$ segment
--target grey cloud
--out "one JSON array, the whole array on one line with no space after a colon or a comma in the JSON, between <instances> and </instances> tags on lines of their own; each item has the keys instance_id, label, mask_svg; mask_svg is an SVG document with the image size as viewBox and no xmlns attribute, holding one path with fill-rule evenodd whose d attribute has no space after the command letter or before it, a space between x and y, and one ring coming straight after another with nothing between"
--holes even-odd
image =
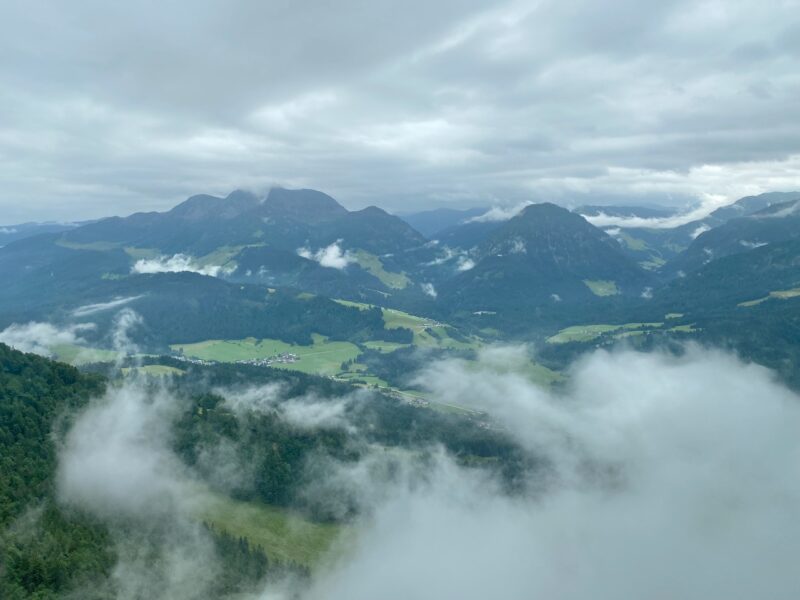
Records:
<instances>
[{"instance_id":1,"label":"grey cloud","mask_svg":"<svg viewBox=\"0 0 800 600\"><path fill-rule=\"evenodd\" d=\"M611 194L678 205L707 193L732 198L761 191L796 187L800 150L796 31L800 24L797 0L766 3L749 0L733 3L676 1L645 3L623 0L600 4L587 0L487 3L467 0L430 3L347 2L335 4L243 1L235 4L206 0L190 6L176 2L113 6L95 1L67 7L58 2L6 2L0 12L0 157L4 162L0 200L7 222L36 218L77 218L166 207L195 192L224 193L236 187L260 188L276 183L325 189L353 208L373 203L406 209L436 203L513 204L547 198L568 204Z\"/></svg>"},{"instance_id":2,"label":"grey cloud","mask_svg":"<svg viewBox=\"0 0 800 600\"><path fill-rule=\"evenodd\" d=\"M54 356L54 349L60 345L78 345L86 342L80 336L80 332L91 330L95 327L93 323L86 323L74 325L60 326L43 322L31 322L24 324L15 323L0 331L0 342L24 352L32 353L48 357Z\"/></svg>"}]
</instances>

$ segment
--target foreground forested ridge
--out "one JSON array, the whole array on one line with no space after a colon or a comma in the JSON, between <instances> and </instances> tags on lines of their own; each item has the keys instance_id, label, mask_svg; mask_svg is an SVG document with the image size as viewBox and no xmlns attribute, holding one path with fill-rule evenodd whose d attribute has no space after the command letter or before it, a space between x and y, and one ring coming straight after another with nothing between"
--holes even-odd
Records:
<instances>
[{"instance_id":1,"label":"foreground forested ridge","mask_svg":"<svg viewBox=\"0 0 800 600\"><path fill-rule=\"evenodd\" d=\"M107 384L102 376L81 373L73 367L30 354L23 354L0 343L0 598L11 600L33 598L75 597L105 599L118 597L113 572L117 558L114 540L107 525L78 510L67 507L58 501L55 481L58 447L76 412L86 406L92 398L102 394ZM304 572L302 568L271 562L260 548L253 547L247 540L208 528L221 567L220 576L211 590L215 595L234 592L261 580L270 573Z\"/></svg>"},{"instance_id":2,"label":"foreground forested ridge","mask_svg":"<svg viewBox=\"0 0 800 600\"><path fill-rule=\"evenodd\" d=\"M44 598L107 578L114 562L107 531L89 518L61 508L55 502L54 474L56 467L56 442L53 429L62 430L66 422L58 420L85 405L91 397L102 393L105 383L101 377L81 374L75 368L28 354L22 354L0 343L0 565L0 597L12 599L38 597Z\"/></svg>"}]
</instances>

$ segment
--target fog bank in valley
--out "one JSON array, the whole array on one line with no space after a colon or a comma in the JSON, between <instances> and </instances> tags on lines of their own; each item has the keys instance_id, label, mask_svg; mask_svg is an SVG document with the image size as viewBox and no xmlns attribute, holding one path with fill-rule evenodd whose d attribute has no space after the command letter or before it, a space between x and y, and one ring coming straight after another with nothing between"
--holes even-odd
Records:
<instances>
[{"instance_id":1,"label":"fog bank in valley","mask_svg":"<svg viewBox=\"0 0 800 600\"><path fill-rule=\"evenodd\" d=\"M310 468L308 495L335 495L347 488L361 510L346 543L335 545L330 559L317 568L309 586L299 590L272 582L251 597L275 600L301 597L305 600L510 599L560 598L565 600L754 598L793 599L800 588L800 573L794 564L800 549L800 409L797 396L775 380L769 371L720 352L689 348L682 356L598 351L575 364L563 389L549 391L536 386L523 374L524 348L493 348L482 353L477 364L452 359L436 363L417 376L432 398L486 411L493 426L507 431L542 466L527 474L520 491L510 495L489 470L464 467L445 451L430 447L390 453L378 448L358 463L341 464L322 456ZM170 450L171 426L181 401L162 389L131 381L111 390L79 415L61 450L58 487L61 500L103 519L116 532L120 561L113 575L122 597L201 598L216 574L217 563L208 536L193 516L196 503L202 501L202 483ZM370 399L365 395L342 398L285 398L279 385L235 391L216 390L234 412L269 411L298 426L344 428L356 439L360 434L343 407ZM161 559L153 571L142 548L155 548Z\"/></svg>"},{"instance_id":2,"label":"fog bank in valley","mask_svg":"<svg viewBox=\"0 0 800 600\"><path fill-rule=\"evenodd\" d=\"M800 550L800 412L798 397L774 381L769 372L721 353L691 349L681 358L663 355L599 351L573 367L567 391L557 395L541 390L514 372L498 372L497 365L519 356L518 350L491 350L478 370L456 360L434 365L421 378L437 398L487 409L532 452L549 459L544 482L532 476L529 495L509 498L477 475L442 457L425 487L398 486L365 527L353 556L342 566L319 578L310 598L348 600L534 598L589 600L619 599L794 598L800 582L794 559Z\"/></svg>"}]
</instances>

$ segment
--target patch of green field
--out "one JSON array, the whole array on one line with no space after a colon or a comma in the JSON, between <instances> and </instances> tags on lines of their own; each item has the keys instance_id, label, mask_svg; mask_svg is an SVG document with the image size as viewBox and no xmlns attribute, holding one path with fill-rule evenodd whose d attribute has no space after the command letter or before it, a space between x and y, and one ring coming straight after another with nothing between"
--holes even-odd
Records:
<instances>
[{"instance_id":1,"label":"patch of green field","mask_svg":"<svg viewBox=\"0 0 800 600\"><path fill-rule=\"evenodd\" d=\"M398 310L394 309L383 309L383 316L386 329L402 328L416 329L425 327L435 323L434 321Z\"/></svg>"},{"instance_id":2,"label":"patch of green field","mask_svg":"<svg viewBox=\"0 0 800 600\"><path fill-rule=\"evenodd\" d=\"M583 280L583 283L597 296L609 296L616 295L620 293L614 281L606 280Z\"/></svg>"},{"instance_id":3,"label":"patch of green field","mask_svg":"<svg viewBox=\"0 0 800 600\"><path fill-rule=\"evenodd\" d=\"M339 372L342 363L355 358L360 354L359 348L350 342L331 341L323 336L313 334L313 344L305 346L287 343L279 340L248 338L241 340L212 340L191 344L174 344L170 346L173 351L181 352L186 356L210 361L229 362L268 358L279 354L290 353L296 354L299 358L298 362L274 364L274 368L279 368L321 375L334 375Z\"/></svg>"},{"instance_id":4,"label":"patch of green field","mask_svg":"<svg viewBox=\"0 0 800 600\"><path fill-rule=\"evenodd\" d=\"M152 248L141 248L130 246L128 246L123 249L129 256L135 260L146 259L155 259L159 257L161 253L158 249Z\"/></svg>"},{"instance_id":5,"label":"patch of green field","mask_svg":"<svg viewBox=\"0 0 800 600\"><path fill-rule=\"evenodd\" d=\"M55 243L60 246L71 249L84 250L89 250L106 251L119 248L121 243L101 241L88 243L78 243L65 240L62 238L55 241Z\"/></svg>"},{"instance_id":6,"label":"patch of green field","mask_svg":"<svg viewBox=\"0 0 800 600\"><path fill-rule=\"evenodd\" d=\"M795 288L789 290L777 291L771 292L770 296L780 299L787 299L796 297L800 296L800 288Z\"/></svg>"},{"instance_id":7,"label":"patch of green field","mask_svg":"<svg viewBox=\"0 0 800 600\"><path fill-rule=\"evenodd\" d=\"M625 244L629 249L636 251L644 251L648 249L646 242L640 239L632 237L632 236L624 232L620 232L618 236Z\"/></svg>"},{"instance_id":8,"label":"patch of green field","mask_svg":"<svg viewBox=\"0 0 800 600\"><path fill-rule=\"evenodd\" d=\"M237 263L232 259L236 256L245 248L250 247L256 247L263 246L263 244L254 244L252 245L226 246L219 247L212 252L196 259L196 263L201 267L210 266L219 266L225 269L234 269Z\"/></svg>"},{"instance_id":9,"label":"patch of green field","mask_svg":"<svg viewBox=\"0 0 800 600\"><path fill-rule=\"evenodd\" d=\"M414 337L414 345L425 347L436 347L450 349L475 349L481 346L480 340L472 339L466 342L454 339L448 332L449 326L431 319L417 316L394 309L382 309L386 329L405 328L412 330Z\"/></svg>"},{"instance_id":10,"label":"patch of green field","mask_svg":"<svg viewBox=\"0 0 800 600\"><path fill-rule=\"evenodd\" d=\"M118 354L112 351L84 347L72 344L60 344L50 348L56 360L68 363L74 366L78 366L98 362L107 362L116 360Z\"/></svg>"},{"instance_id":11,"label":"patch of green field","mask_svg":"<svg viewBox=\"0 0 800 600\"><path fill-rule=\"evenodd\" d=\"M409 285L410 279L403 273L398 273L386 271L383 264L378 256L359 249L354 255L356 263L371 274L380 280L385 286L395 289L404 289Z\"/></svg>"},{"instance_id":12,"label":"patch of green field","mask_svg":"<svg viewBox=\"0 0 800 600\"><path fill-rule=\"evenodd\" d=\"M545 342L555 344L573 342L586 342L594 339L605 333L619 329L620 325L607 325L602 324L598 325L586 325L572 326L561 330L553 336L549 337Z\"/></svg>"},{"instance_id":13,"label":"patch of green field","mask_svg":"<svg viewBox=\"0 0 800 600\"><path fill-rule=\"evenodd\" d=\"M525 370L528 378L538 385L548 387L564 379L563 375L557 371L548 368L538 363L531 363L529 367Z\"/></svg>"},{"instance_id":14,"label":"patch of green field","mask_svg":"<svg viewBox=\"0 0 800 600\"><path fill-rule=\"evenodd\" d=\"M382 353L388 353L393 352L401 348L408 347L408 344L404 344L392 342L378 341L369 341L364 343L364 346L370 349L375 350Z\"/></svg>"},{"instance_id":15,"label":"patch of green field","mask_svg":"<svg viewBox=\"0 0 800 600\"><path fill-rule=\"evenodd\" d=\"M547 343L558 344L572 342L586 342L591 341L607 333L618 332L617 336L622 335L637 335L653 329L661 328L664 323L628 323L620 325L600 324L572 326L561 330L556 334L546 340Z\"/></svg>"},{"instance_id":16,"label":"patch of green field","mask_svg":"<svg viewBox=\"0 0 800 600\"><path fill-rule=\"evenodd\" d=\"M344 527L337 525L311 522L288 510L254 502L242 502L216 495L210 495L196 508L196 516L216 529L221 530L233 536L246 538L251 544L261 547L269 557L284 562L293 562L311 567L317 565L322 557L330 548L337 537L346 532Z\"/></svg>"},{"instance_id":17,"label":"patch of green field","mask_svg":"<svg viewBox=\"0 0 800 600\"><path fill-rule=\"evenodd\" d=\"M689 324L683 324L685 325L680 325L672 327L665 331L672 332L677 332L692 333L698 331L693 325Z\"/></svg>"},{"instance_id":18,"label":"patch of green field","mask_svg":"<svg viewBox=\"0 0 800 600\"><path fill-rule=\"evenodd\" d=\"M344 306L356 308L360 310L366 310L372 307L372 305L364 303L357 302L339 299L334 299L334 301Z\"/></svg>"},{"instance_id":19,"label":"patch of green field","mask_svg":"<svg viewBox=\"0 0 800 600\"><path fill-rule=\"evenodd\" d=\"M637 263L643 268L649 270L655 270L666 264L666 260L660 257L655 256L651 256L648 260Z\"/></svg>"},{"instance_id":20,"label":"patch of green field","mask_svg":"<svg viewBox=\"0 0 800 600\"><path fill-rule=\"evenodd\" d=\"M738 303L737 306L746 308L755 306L762 303L770 298L770 296L766 296L761 298L754 300Z\"/></svg>"},{"instance_id":21,"label":"patch of green field","mask_svg":"<svg viewBox=\"0 0 800 600\"><path fill-rule=\"evenodd\" d=\"M684 313L668 313L664 316L666 320L682 318L684 315Z\"/></svg>"},{"instance_id":22,"label":"patch of green field","mask_svg":"<svg viewBox=\"0 0 800 600\"><path fill-rule=\"evenodd\" d=\"M774 291L770 292L769 295L758 299L740 303L736 306L743 307L751 307L762 303L772 298L784 300L800 296L800 288L792 288L794 289Z\"/></svg>"},{"instance_id":23,"label":"patch of green field","mask_svg":"<svg viewBox=\"0 0 800 600\"><path fill-rule=\"evenodd\" d=\"M376 376L357 372L340 373L334 378L340 381L351 383L358 385L361 381L363 386L382 388L389 390L393 389L386 381Z\"/></svg>"}]
</instances>

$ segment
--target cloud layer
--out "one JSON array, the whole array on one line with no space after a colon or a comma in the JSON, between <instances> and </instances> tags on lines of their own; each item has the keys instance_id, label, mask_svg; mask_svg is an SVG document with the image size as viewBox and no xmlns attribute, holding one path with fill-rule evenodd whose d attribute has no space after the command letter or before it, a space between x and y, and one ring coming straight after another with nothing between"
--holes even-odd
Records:
<instances>
[{"instance_id":1,"label":"cloud layer","mask_svg":"<svg viewBox=\"0 0 800 600\"><path fill-rule=\"evenodd\" d=\"M799 102L800 6L797 0L756 1L668 0L656 4L622 0L599 4L590 0L507 1L490 5L476 0L445 0L437 3L341 2L334 5L316 2L302 8L286 0L230 4L214 0L193 2L191 24L185 21L185 5L152 2L113 6L94 0L68 6L61 2L8 0L0 10L0 78L0 156L4 162L0 208L9 224L29 219L91 217L168 207L195 192L224 193L237 187L261 188L275 183L324 189L352 207L375 204L407 210L436 203L509 204L542 199L580 203L623 197L677 204L711 192L729 199L766 190L795 188L800 168Z\"/></svg>"},{"instance_id":2,"label":"cloud layer","mask_svg":"<svg viewBox=\"0 0 800 600\"><path fill-rule=\"evenodd\" d=\"M539 467L523 476L518 491L511 495L488 470L469 468L437 448L375 449L360 461L340 464L320 456L307 493L335 498L345 490L362 512L350 539L299 594L303 600L387 600L459 598L463 600L553 598L572 600L635 598L703 600L709 598L794 600L800 581L795 558L800 550L800 397L782 386L769 371L721 352L689 347L681 356L627 351L597 351L573 365L564 388L556 392L538 386L528 378L529 356L527 348L493 347L481 351L476 362L453 359L436 362L418 375L417 380L437 402L467 406L487 415L487 426L509 433ZM78 416L59 453L58 489L60 501L86 509L112 527L120 557L112 580L128 596L199 598L217 573L209 540L194 520L193 511L204 495L203 485L170 449L171 425L181 409L180 400L160 388L129 382L111 388ZM321 403L312 397L287 398L279 385L219 392L233 412L266 411L298 427L347 427L347 398ZM132 525L151 543L155 534L159 568L153 570L136 549L145 541L131 537ZM299 597L269 583L260 598L275 600Z\"/></svg>"},{"instance_id":3,"label":"cloud layer","mask_svg":"<svg viewBox=\"0 0 800 600\"><path fill-rule=\"evenodd\" d=\"M556 598L571 600L638 598L698 600L711 597L742 599L761 597L793 599L800 579L792 560L800 548L800 482L797 465L800 458L800 398L776 383L768 371L720 353L691 350L682 358L651 354L597 352L574 368L567 392L559 397L538 388L508 366L522 359L519 350L492 350L476 369L457 360L435 365L420 378L441 401L456 401L488 411L535 455L545 459L548 467L529 483L531 495L508 496L478 473L460 468L442 455L428 471L427 483L399 483L385 494L347 562L321 577L309 598L334 600L459 598L469 600L500 596L507 599Z\"/></svg>"}]
</instances>

